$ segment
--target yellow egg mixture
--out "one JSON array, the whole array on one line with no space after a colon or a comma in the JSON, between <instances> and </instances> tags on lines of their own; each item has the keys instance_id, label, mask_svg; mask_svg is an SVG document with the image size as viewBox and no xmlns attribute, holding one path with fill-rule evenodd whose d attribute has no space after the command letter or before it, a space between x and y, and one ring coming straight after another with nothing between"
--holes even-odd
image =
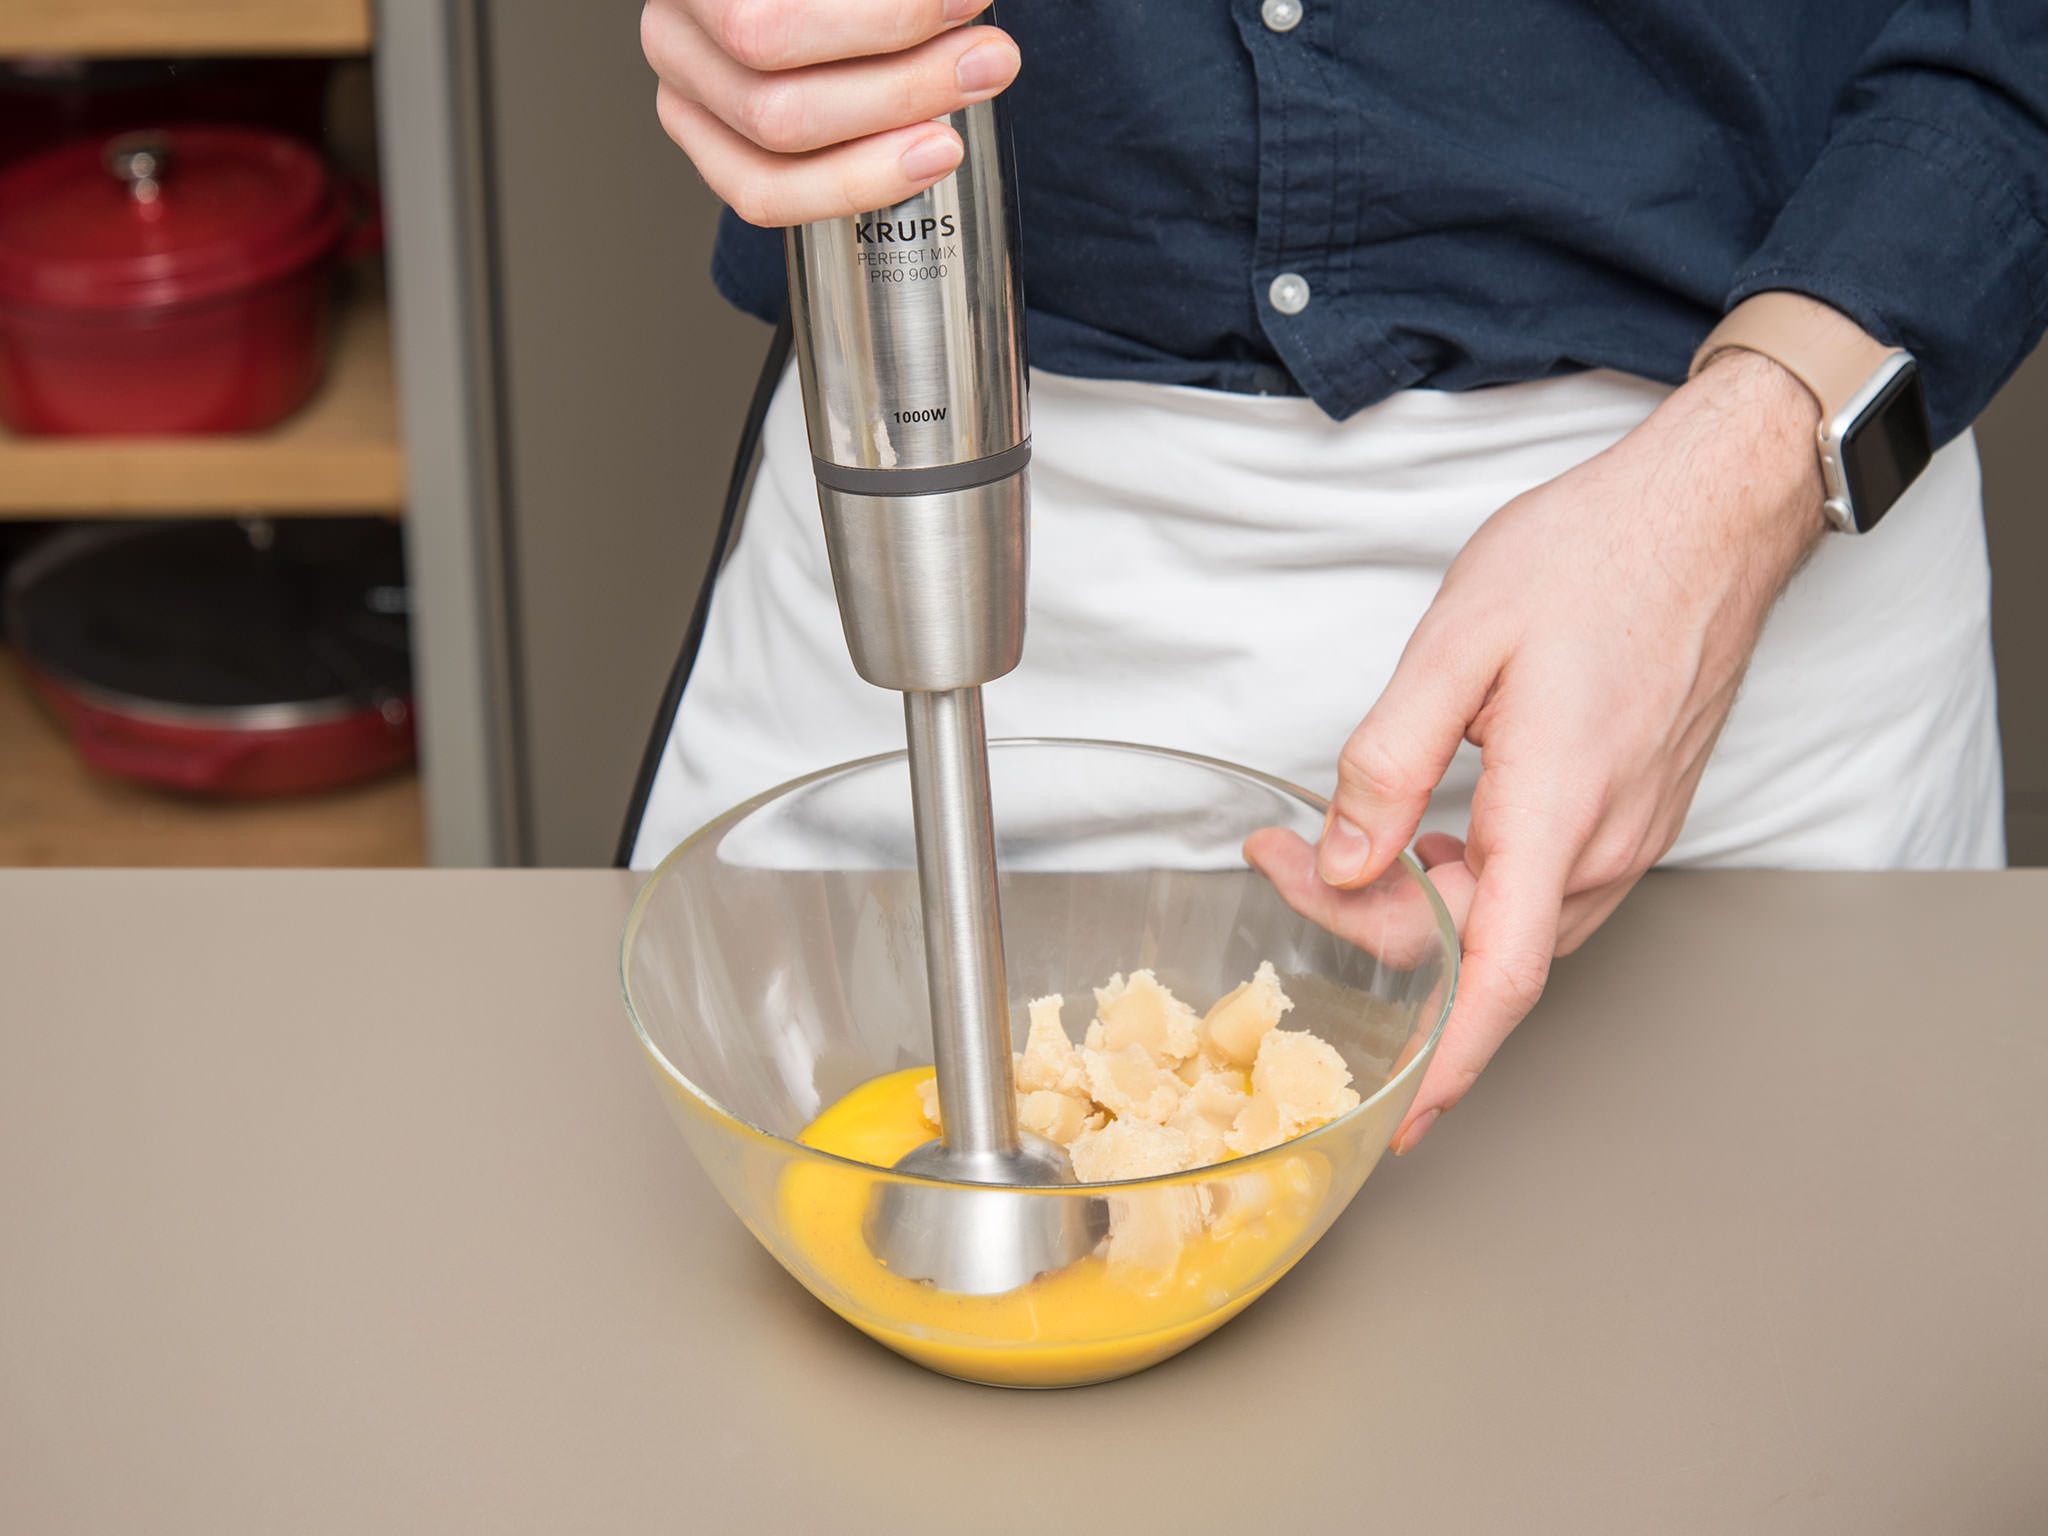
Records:
<instances>
[{"instance_id":1,"label":"yellow egg mixture","mask_svg":"<svg viewBox=\"0 0 2048 1536\"><path fill-rule=\"evenodd\" d=\"M867 1248L862 1232L875 1181L860 1169L808 1163L787 1169L779 1193L783 1218L801 1253L800 1279L834 1311L878 1341L935 1371L1019 1388L1078 1385L1128 1374L1167 1358L1226 1322L1279 1279L1311 1242L1330 1182L1330 1165L1320 1153L1305 1149L1237 1174L1222 1166L1177 1186L1147 1186L1111 1198L1114 1222L1120 1201L1142 1218L1146 1204L1200 1198L1211 1213L1199 1229L1175 1245L1170 1267L1160 1270L1113 1264L1097 1253L1001 1296L971 1296L939 1291L889 1272ZM804 1144L862 1163L886 1168L934 1135L920 1091L934 1073L925 1066L891 1073L861 1085L819 1114L800 1137Z\"/></svg>"}]
</instances>

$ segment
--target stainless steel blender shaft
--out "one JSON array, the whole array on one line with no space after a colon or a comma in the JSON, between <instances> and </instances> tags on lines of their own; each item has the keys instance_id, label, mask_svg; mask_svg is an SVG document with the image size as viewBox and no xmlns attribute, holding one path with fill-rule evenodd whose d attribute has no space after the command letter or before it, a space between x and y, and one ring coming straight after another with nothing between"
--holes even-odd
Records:
<instances>
[{"instance_id":1,"label":"stainless steel blender shaft","mask_svg":"<svg viewBox=\"0 0 2048 1536\"><path fill-rule=\"evenodd\" d=\"M976 1185L1027 1186L1072 1182L1071 1168L1061 1147L1018 1131L985 736L979 688L904 695L942 1137L913 1151L897 1165L900 1170ZM971 1295L1005 1292L1088 1253L1104 1234L1106 1211L1099 1202L1046 1198L1008 1189L963 1192L903 1183L882 1188L864 1226L871 1249L896 1272Z\"/></svg>"},{"instance_id":2,"label":"stainless steel blender shaft","mask_svg":"<svg viewBox=\"0 0 2048 1536\"><path fill-rule=\"evenodd\" d=\"M893 209L791 229L787 244L798 369L836 593L855 669L872 684L903 691L942 1137L910 1154L898 1168L967 1185L1044 1185L1073 1179L1063 1149L1018 1132L981 687L1011 670L1022 656L1025 604L1029 439L1016 216L1002 106L992 101L950 115L966 151L954 175ZM865 1228L872 1251L899 1274L977 1294L1009 1290L1089 1252L1106 1224L1101 1203L909 1182L884 1186Z\"/></svg>"},{"instance_id":3,"label":"stainless steel blender shaft","mask_svg":"<svg viewBox=\"0 0 2048 1536\"><path fill-rule=\"evenodd\" d=\"M1011 1056L1008 1006L981 692L973 689L905 694L905 713L937 1081L944 1122L941 1138L947 1152L960 1161L994 1160L993 1172L1019 1145ZM974 1182L1004 1182L1000 1176Z\"/></svg>"}]
</instances>

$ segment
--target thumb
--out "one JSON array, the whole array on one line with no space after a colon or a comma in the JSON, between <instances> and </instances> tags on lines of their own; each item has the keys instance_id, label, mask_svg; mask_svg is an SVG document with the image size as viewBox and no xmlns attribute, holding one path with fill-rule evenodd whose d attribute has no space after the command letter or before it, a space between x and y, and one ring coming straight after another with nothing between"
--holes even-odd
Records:
<instances>
[{"instance_id":1,"label":"thumb","mask_svg":"<svg viewBox=\"0 0 2048 1536\"><path fill-rule=\"evenodd\" d=\"M1386 689L1348 740L1339 757L1337 787L1318 847L1317 870L1325 882L1348 890L1370 883L1388 868L1413 837L1432 794L1441 781L1492 683L1491 668L1436 642L1427 616L1404 652Z\"/></svg>"}]
</instances>

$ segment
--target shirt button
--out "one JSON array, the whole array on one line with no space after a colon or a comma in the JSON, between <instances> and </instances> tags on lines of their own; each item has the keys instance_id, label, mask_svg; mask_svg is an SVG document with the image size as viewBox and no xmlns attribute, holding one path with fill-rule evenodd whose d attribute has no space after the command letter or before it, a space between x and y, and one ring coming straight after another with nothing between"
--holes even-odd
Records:
<instances>
[{"instance_id":1,"label":"shirt button","mask_svg":"<svg viewBox=\"0 0 2048 1536\"><path fill-rule=\"evenodd\" d=\"M1273 308L1283 315L1293 316L1302 312L1309 303L1311 291L1308 282L1297 273L1287 272L1274 278L1268 289L1268 298Z\"/></svg>"},{"instance_id":2,"label":"shirt button","mask_svg":"<svg viewBox=\"0 0 2048 1536\"><path fill-rule=\"evenodd\" d=\"M1261 19L1268 29L1276 33L1284 33L1292 30L1302 21L1304 12L1302 0L1263 0L1260 11Z\"/></svg>"}]
</instances>

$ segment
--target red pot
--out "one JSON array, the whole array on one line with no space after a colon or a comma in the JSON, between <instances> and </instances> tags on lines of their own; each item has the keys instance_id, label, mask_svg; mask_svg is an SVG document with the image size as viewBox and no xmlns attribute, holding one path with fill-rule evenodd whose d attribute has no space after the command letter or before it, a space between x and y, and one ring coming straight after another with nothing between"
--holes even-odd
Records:
<instances>
[{"instance_id":1,"label":"red pot","mask_svg":"<svg viewBox=\"0 0 2048 1536\"><path fill-rule=\"evenodd\" d=\"M6 631L36 692L64 724L86 764L102 772L200 796L273 796L328 789L374 777L410 761L414 753L408 611L400 533L395 525L372 519L292 520L278 524L148 521L73 528L47 540L16 563L0 591Z\"/></svg>"},{"instance_id":2,"label":"red pot","mask_svg":"<svg viewBox=\"0 0 2048 1536\"><path fill-rule=\"evenodd\" d=\"M318 154L291 139L255 128L193 127L75 142L34 156L0 175L0 418L23 433L153 435L250 431L274 424L304 403L319 383L326 357L328 277L349 231L349 204Z\"/></svg>"},{"instance_id":3,"label":"red pot","mask_svg":"<svg viewBox=\"0 0 2048 1536\"><path fill-rule=\"evenodd\" d=\"M234 798L263 798L326 790L376 777L412 761L415 752L410 700L390 698L380 706L279 706L272 711L234 710L175 712L149 702L102 694L30 667L25 672L36 693L67 726L82 757L96 771L190 794Z\"/></svg>"}]
</instances>

